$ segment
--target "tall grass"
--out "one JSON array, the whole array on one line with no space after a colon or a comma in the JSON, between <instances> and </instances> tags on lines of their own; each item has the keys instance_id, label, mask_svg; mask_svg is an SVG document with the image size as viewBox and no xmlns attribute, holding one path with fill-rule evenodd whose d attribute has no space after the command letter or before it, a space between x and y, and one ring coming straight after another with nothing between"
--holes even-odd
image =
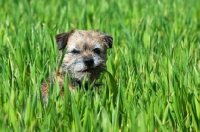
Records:
<instances>
[{"instance_id":1,"label":"tall grass","mask_svg":"<svg viewBox=\"0 0 200 132\"><path fill-rule=\"evenodd\" d=\"M200 2L196 0L190 0L190 2L179 0L165 0L161 1L151 0L130 0L118 1L112 0L108 1L104 0L99 1L87 0L60 1L24 0L0 0L0 14L1 18L0 31L0 131L100 131L200 131L200 31ZM67 87L67 78L65 84L65 100L60 97L60 90L57 85L52 86L50 93L49 102L46 107L40 99L41 94L40 85L55 69L58 52L55 41L54 36L58 33L69 31L70 29L99 30L111 34L114 39L113 48L108 51L107 71L101 77L98 82L105 83L101 88L87 91L83 89L77 90L75 94L71 94Z\"/></svg>"}]
</instances>

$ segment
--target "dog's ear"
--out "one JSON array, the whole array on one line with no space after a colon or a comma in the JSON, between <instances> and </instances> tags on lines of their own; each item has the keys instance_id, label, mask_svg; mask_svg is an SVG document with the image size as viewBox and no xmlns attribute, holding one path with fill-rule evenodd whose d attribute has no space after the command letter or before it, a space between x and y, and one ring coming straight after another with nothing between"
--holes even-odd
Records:
<instances>
[{"instance_id":1,"label":"dog's ear","mask_svg":"<svg viewBox=\"0 0 200 132\"><path fill-rule=\"evenodd\" d=\"M113 41L113 37L110 35L106 34L105 33L103 37L108 46L108 48L112 48Z\"/></svg>"},{"instance_id":2,"label":"dog's ear","mask_svg":"<svg viewBox=\"0 0 200 132\"><path fill-rule=\"evenodd\" d=\"M66 46L68 41L68 39L70 36L74 31L75 30L72 30L66 33L63 33L56 35L56 42L59 50L63 50Z\"/></svg>"}]
</instances>

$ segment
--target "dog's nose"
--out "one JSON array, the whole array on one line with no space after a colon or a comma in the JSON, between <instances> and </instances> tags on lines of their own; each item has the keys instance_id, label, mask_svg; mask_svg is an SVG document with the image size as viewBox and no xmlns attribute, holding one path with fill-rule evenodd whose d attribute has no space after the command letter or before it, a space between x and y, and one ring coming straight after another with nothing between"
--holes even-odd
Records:
<instances>
[{"instance_id":1,"label":"dog's nose","mask_svg":"<svg viewBox=\"0 0 200 132\"><path fill-rule=\"evenodd\" d=\"M84 61L85 65L90 67L91 66L95 63L94 62L93 58L84 58Z\"/></svg>"}]
</instances>

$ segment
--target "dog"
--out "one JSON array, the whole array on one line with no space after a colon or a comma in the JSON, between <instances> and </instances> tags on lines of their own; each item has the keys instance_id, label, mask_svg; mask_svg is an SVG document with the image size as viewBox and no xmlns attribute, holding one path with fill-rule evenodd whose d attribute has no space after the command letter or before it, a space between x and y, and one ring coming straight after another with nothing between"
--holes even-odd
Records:
<instances>
[{"instance_id":1,"label":"dog","mask_svg":"<svg viewBox=\"0 0 200 132\"><path fill-rule=\"evenodd\" d=\"M81 86L81 85L84 80L86 84L95 82L99 77L101 72L103 72L106 68L106 63L107 59L106 52L107 54L107 49L112 48L113 41L113 37L110 35L99 31L83 30L72 30L68 32L56 35L56 41L59 51L61 51L60 59L60 67L58 66L59 69L57 73L53 73L53 81L50 81L49 77L46 82L41 85L42 91L42 96L44 101L47 102L48 100L49 83L52 82L55 83L56 79L59 84L59 86L62 90L61 91L62 96L64 99L64 80L63 78L68 72L70 80L68 82L68 86L70 91L72 92L76 87Z\"/></svg>"}]
</instances>

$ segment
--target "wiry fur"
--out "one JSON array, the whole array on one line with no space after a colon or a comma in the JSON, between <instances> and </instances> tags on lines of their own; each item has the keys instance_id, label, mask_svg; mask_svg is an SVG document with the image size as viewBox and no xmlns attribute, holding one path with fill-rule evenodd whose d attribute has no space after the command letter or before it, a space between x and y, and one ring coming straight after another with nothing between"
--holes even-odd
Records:
<instances>
[{"instance_id":1,"label":"wiry fur","mask_svg":"<svg viewBox=\"0 0 200 132\"><path fill-rule=\"evenodd\" d=\"M63 81L62 77L68 72L72 81L72 82L69 86L71 91L74 89L75 85L80 83L85 79L86 82L93 82L97 79L99 78L100 74L106 67L106 62L107 58L106 55L106 51L107 49L112 47L112 42L113 40L111 36L107 34L97 31L74 30L71 31L67 33L63 33L56 35L56 40L58 47L58 48L61 52L61 56L63 56L63 58L60 69L59 70L59 74L57 75L54 74L54 78L58 80L59 84L59 86L63 89L64 84ZM47 100L48 96L48 87L47 83L43 83L42 86L42 92L43 98Z\"/></svg>"}]
</instances>

